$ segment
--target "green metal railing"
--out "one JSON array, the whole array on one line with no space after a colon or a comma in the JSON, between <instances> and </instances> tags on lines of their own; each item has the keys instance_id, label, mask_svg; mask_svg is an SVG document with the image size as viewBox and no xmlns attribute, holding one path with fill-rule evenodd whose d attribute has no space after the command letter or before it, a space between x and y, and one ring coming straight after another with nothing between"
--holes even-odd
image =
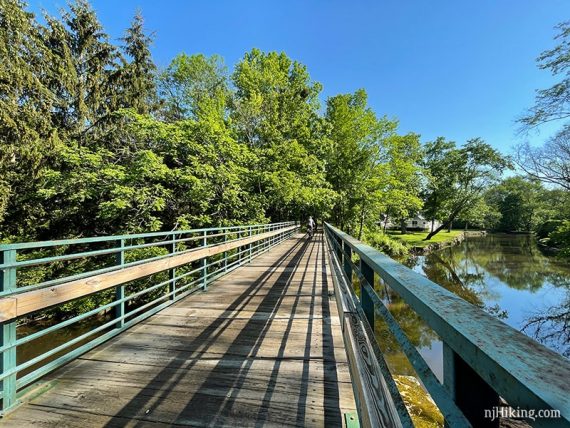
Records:
<instances>
[{"instance_id":1,"label":"green metal railing","mask_svg":"<svg viewBox=\"0 0 570 428\"><path fill-rule=\"evenodd\" d=\"M374 330L376 317L381 317L398 343L423 384L444 416L446 427L473 427L499 426L499 418L492 420L488 413L500 407L500 396L513 409L534 415L534 420L527 420L531 425L539 427L570 427L570 361L550 350L442 287L329 224L325 224L325 233L330 252L335 283L343 302L343 333L348 322L363 322L365 336L372 344L373 359L383 377L382 382L375 382L376 387L386 386L380 393L389 393L391 399L387 406L389 411L373 416L365 398L356 394L360 420L377 420L371 426L413 426L390 372L377 343ZM444 372L441 384L390 312L389 307L376 292L374 281L378 278L401 298L439 337L443 344ZM354 292L353 275L359 279L360 297ZM545 409L552 417L536 417ZM390 422L390 408L394 416Z\"/></svg>"},{"instance_id":2,"label":"green metal railing","mask_svg":"<svg viewBox=\"0 0 570 428\"><path fill-rule=\"evenodd\" d=\"M0 245L0 354L1 413L5 412L16 406L19 395L41 377L193 292L207 289L209 283L248 262L291 236L299 228L292 222L189 230ZM18 349L39 339L53 336L71 326L86 322L98 320L82 333L24 361L17 361ZM62 320L26 335L20 334L23 320L42 317L53 320L54 310ZM72 306L84 302L87 309Z\"/></svg>"}]
</instances>

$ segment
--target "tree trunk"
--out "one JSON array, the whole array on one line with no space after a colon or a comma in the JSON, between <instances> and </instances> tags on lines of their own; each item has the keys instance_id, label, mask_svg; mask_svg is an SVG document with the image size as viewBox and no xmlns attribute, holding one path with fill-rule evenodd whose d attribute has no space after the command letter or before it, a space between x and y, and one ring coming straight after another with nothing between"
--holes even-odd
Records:
<instances>
[{"instance_id":1,"label":"tree trunk","mask_svg":"<svg viewBox=\"0 0 570 428\"><path fill-rule=\"evenodd\" d=\"M443 224L434 231L430 232L423 241L431 240L430 239L442 230L446 229L447 227L450 232L452 223L459 214L463 211L465 203L469 200L465 198L455 209L450 215L447 220L443 222Z\"/></svg>"},{"instance_id":2,"label":"tree trunk","mask_svg":"<svg viewBox=\"0 0 570 428\"><path fill-rule=\"evenodd\" d=\"M400 226L401 230L401 234L406 234L407 232L405 221L406 220L401 220Z\"/></svg>"},{"instance_id":3,"label":"tree trunk","mask_svg":"<svg viewBox=\"0 0 570 428\"><path fill-rule=\"evenodd\" d=\"M452 221L450 221L448 225L448 229L447 232L450 233L451 233L452 227Z\"/></svg>"},{"instance_id":4,"label":"tree trunk","mask_svg":"<svg viewBox=\"0 0 570 428\"><path fill-rule=\"evenodd\" d=\"M466 220L465 225L465 231L469 230L468 229L468 223Z\"/></svg>"},{"instance_id":5,"label":"tree trunk","mask_svg":"<svg viewBox=\"0 0 570 428\"><path fill-rule=\"evenodd\" d=\"M432 218L431 222L431 226L430 231L431 233L434 229L435 223L435 218Z\"/></svg>"},{"instance_id":6,"label":"tree trunk","mask_svg":"<svg viewBox=\"0 0 570 428\"><path fill-rule=\"evenodd\" d=\"M449 222L447 221L443 222L438 228L428 234L424 240L425 241L429 240L438 233L446 228Z\"/></svg>"},{"instance_id":7,"label":"tree trunk","mask_svg":"<svg viewBox=\"0 0 570 428\"><path fill-rule=\"evenodd\" d=\"M359 229L358 238L356 239L361 240L362 236L363 227L364 217L364 210L363 208L361 213L360 220Z\"/></svg>"}]
</instances>

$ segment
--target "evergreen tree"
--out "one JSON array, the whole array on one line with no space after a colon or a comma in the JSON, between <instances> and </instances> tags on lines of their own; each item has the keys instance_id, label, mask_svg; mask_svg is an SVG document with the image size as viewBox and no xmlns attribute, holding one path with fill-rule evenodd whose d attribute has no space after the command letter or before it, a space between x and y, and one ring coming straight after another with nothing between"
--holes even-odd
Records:
<instances>
[{"instance_id":1,"label":"evergreen tree","mask_svg":"<svg viewBox=\"0 0 570 428\"><path fill-rule=\"evenodd\" d=\"M47 69L44 61L51 55L43 46L32 14L25 11L25 3L19 0L0 0L0 200L0 224L4 235L17 235L28 229L22 221L26 218L40 215L38 208L29 199L35 185L38 172L45 163L57 142L57 135L50 123L49 114L54 98L45 83Z\"/></svg>"},{"instance_id":2,"label":"evergreen tree","mask_svg":"<svg viewBox=\"0 0 570 428\"><path fill-rule=\"evenodd\" d=\"M58 105L54 112L54 123L69 136L75 138L82 144L93 144L106 134L108 126L112 118L111 114L118 106L115 82L118 78L117 61L120 57L116 47L110 43L94 11L86 0L77 0L69 5L69 10L62 13L62 22L50 17L46 17L48 25L44 31L47 46L53 54L51 67L59 73L51 82L51 88L58 98Z\"/></svg>"},{"instance_id":3,"label":"evergreen tree","mask_svg":"<svg viewBox=\"0 0 570 428\"><path fill-rule=\"evenodd\" d=\"M150 48L152 41L152 36L146 34L144 30L144 21L142 15L139 10L136 14L130 27L126 31L125 35L121 40L125 43L122 47L123 52L131 61L123 65L121 83L122 81L122 94L120 102L123 107L132 108L139 114L147 114L154 109L156 102L156 90L155 77L156 67L152 59Z\"/></svg>"}]
</instances>

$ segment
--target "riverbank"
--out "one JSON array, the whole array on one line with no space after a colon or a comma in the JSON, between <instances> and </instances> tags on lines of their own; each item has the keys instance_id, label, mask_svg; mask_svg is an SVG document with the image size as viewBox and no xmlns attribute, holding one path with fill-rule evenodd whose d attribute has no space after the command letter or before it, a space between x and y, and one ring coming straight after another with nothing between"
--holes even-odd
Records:
<instances>
[{"instance_id":1,"label":"riverbank","mask_svg":"<svg viewBox=\"0 0 570 428\"><path fill-rule=\"evenodd\" d=\"M440 249L460 244L466 237L475 236L485 236L487 232L483 231L467 230L469 231L459 230L452 230L451 232L443 231L435 235L431 240L427 241L424 240L427 236L429 232L425 231L411 232L404 234L397 232L388 232L390 237L399 241L406 245L408 248L410 253L416 255L424 255Z\"/></svg>"}]
</instances>

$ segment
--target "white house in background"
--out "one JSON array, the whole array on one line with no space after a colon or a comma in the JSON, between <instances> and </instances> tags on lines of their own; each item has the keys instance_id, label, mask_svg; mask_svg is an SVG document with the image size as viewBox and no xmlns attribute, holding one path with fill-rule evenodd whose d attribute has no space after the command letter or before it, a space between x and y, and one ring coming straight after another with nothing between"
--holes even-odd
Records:
<instances>
[{"instance_id":1,"label":"white house in background","mask_svg":"<svg viewBox=\"0 0 570 428\"><path fill-rule=\"evenodd\" d=\"M433 223L433 229L431 220L427 220L420 214L417 215L406 220L405 223L406 229L415 230L433 231L438 228L442 223L436 220ZM392 223L389 218L386 226L387 229L400 229L401 225L398 223ZM384 222L381 224L384 225Z\"/></svg>"}]
</instances>

